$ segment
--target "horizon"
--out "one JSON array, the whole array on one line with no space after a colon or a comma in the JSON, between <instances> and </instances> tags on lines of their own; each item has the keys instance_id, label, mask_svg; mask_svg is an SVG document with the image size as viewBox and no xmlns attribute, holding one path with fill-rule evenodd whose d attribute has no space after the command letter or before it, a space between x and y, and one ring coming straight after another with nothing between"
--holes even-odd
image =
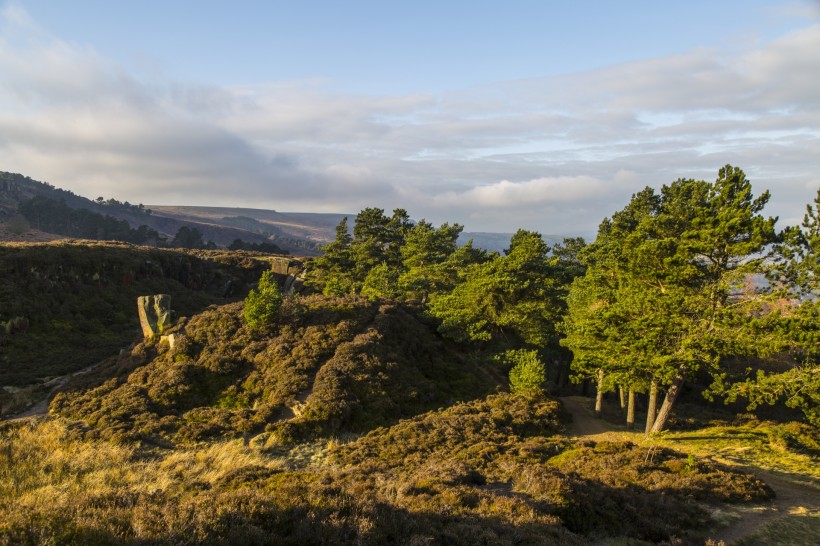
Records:
<instances>
[{"instance_id":1,"label":"horizon","mask_svg":"<svg viewBox=\"0 0 820 546\"><path fill-rule=\"evenodd\" d=\"M773 194L764 214L779 217L778 226L798 224L820 185L820 14L820 3L812 1L691 3L684 5L576 3L571 6L536 2L387 5L371 2L305 4L237 2L228 7L216 2L124 5L88 0L68 4L37 0L0 3L0 170L20 173L92 199L98 195L133 202L342 214L342 210L405 208L414 219L461 223L468 232L511 233L522 227L546 234L594 236L599 222L627 204L632 193L687 177L712 181L725 163L743 168L757 195L768 189Z\"/></svg>"}]
</instances>

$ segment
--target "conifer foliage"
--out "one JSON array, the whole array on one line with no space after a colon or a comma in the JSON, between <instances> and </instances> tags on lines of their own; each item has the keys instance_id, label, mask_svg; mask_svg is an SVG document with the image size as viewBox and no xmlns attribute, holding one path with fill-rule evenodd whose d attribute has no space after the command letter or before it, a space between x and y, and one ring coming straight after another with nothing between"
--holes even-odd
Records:
<instances>
[{"instance_id":1,"label":"conifer foliage","mask_svg":"<svg viewBox=\"0 0 820 546\"><path fill-rule=\"evenodd\" d=\"M743 171L729 165L721 169L714 183L682 179L662 188L659 194L649 187L633 196L627 207L602 222L596 241L582 252L582 260L588 267L586 275L576 280L571 290L563 343L575 353L574 369L580 376L599 376L599 389L611 389L615 383L641 389L656 383L666 388L666 396L657 418L649 412L647 430L661 431L686 379L702 369L719 378L721 374L721 358L728 355L763 354L773 348L750 334L759 298L738 296L750 275L763 271L765 251L775 240L774 219L761 215L769 197L768 191L755 198Z\"/></svg>"},{"instance_id":2,"label":"conifer foliage","mask_svg":"<svg viewBox=\"0 0 820 546\"><path fill-rule=\"evenodd\" d=\"M536 393L541 392L546 381L546 367L539 357L537 351L533 350L512 350L506 352L503 356L505 360L513 366L509 373L510 387L510 392L515 393Z\"/></svg>"},{"instance_id":3,"label":"conifer foliage","mask_svg":"<svg viewBox=\"0 0 820 546\"><path fill-rule=\"evenodd\" d=\"M252 329L257 330L262 330L271 327L275 322L282 304L283 298L273 273L272 271L265 271L260 278L257 289L251 290L245 300L245 305L243 313L248 326Z\"/></svg>"}]
</instances>

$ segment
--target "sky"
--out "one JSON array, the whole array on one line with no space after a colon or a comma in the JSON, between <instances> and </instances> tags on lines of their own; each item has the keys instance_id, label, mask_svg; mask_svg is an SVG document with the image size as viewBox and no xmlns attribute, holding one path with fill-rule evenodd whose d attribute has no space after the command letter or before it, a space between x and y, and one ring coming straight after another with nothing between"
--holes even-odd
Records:
<instances>
[{"instance_id":1,"label":"sky","mask_svg":"<svg viewBox=\"0 0 820 546\"><path fill-rule=\"evenodd\" d=\"M489 1L220 1L0 0L0 170L20 173L93 199L99 196L148 205L238 206L284 211L353 213L366 207L405 208L412 218L464 224L466 231L512 232L521 227L550 235L593 235L602 219L623 208L633 193L684 178L714 180L721 165L741 166L758 194L767 189L773 194L764 213L780 217L779 227L797 224L820 186L820 0L757 1Z\"/></svg>"}]
</instances>

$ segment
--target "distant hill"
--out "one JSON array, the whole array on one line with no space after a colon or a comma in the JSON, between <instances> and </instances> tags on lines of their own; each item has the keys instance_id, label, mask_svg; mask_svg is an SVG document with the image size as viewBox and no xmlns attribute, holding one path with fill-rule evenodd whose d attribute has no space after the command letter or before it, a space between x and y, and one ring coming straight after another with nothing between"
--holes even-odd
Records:
<instances>
[{"instance_id":1,"label":"distant hill","mask_svg":"<svg viewBox=\"0 0 820 546\"><path fill-rule=\"evenodd\" d=\"M474 247L481 248L490 251L496 251L503 254L506 249L509 248L511 239L514 234L510 233L484 232L462 232L457 241L459 245L463 245L472 240ZM546 235L542 234L542 238L550 247L563 241L564 237L557 235Z\"/></svg>"},{"instance_id":2,"label":"distant hill","mask_svg":"<svg viewBox=\"0 0 820 546\"><path fill-rule=\"evenodd\" d=\"M205 212L200 207L158 207L156 213L150 206L120 202L113 198L92 200L19 174L0 172L0 223L6 223L16 215L20 206L33 198L38 197L64 203L72 209L83 210L124 222L133 230L143 226L158 232L159 236L171 240L181 227L196 228L202 235L204 241L212 241L220 247L226 247L237 239L250 243L273 243L293 255L309 256L320 254L319 246L327 241L325 224L339 221L344 215L331 215L331 219L300 223L313 215L283 218L274 211L256 211L250 216L242 214L248 209L229 209L207 208ZM26 233L19 233L17 237L3 229L3 239L23 241L35 239ZM266 212L279 222L264 223L253 218L261 212ZM35 222L31 222L30 228L44 232ZM37 240L49 239L47 234L36 236Z\"/></svg>"},{"instance_id":3,"label":"distant hill","mask_svg":"<svg viewBox=\"0 0 820 546\"><path fill-rule=\"evenodd\" d=\"M205 225L211 225L244 230L255 235L266 237L280 246L297 245L299 240L308 243L301 247L295 246L296 253L317 254L318 247L332 241L335 236L335 228L344 217L354 218L355 214L325 213L284 213L273 210L244 208L150 205L152 216Z\"/></svg>"},{"instance_id":4,"label":"distant hill","mask_svg":"<svg viewBox=\"0 0 820 546\"><path fill-rule=\"evenodd\" d=\"M272 243L295 256L315 256L321 254L321 246L335 239L335 228L343 218L348 217L351 230L356 213L328 213L282 212L274 210L231 207L216 207L154 204L150 205L123 203L112 198L92 200L19 174L0 172L0 226L14 216L20 203L37 196L65 202L71 208L87 210L128 223L133 230L143 225L157 231L161 237L171 240L181 227L196 228L203 236L204 241L212 241L220 247L227 247L237 239L253 244ZM513 233L477 232L463 232L457 241L461 246L472 240L475 247L502 253L508 246ZM0 240L34 241L61 238L44 233L15 235L4 229L0 229ZM554 235L544 235L545 241L551 245L561 241L562 237ZM37 225L31 225L32 231L37 231Z\"/></svg>"}]
</instances>

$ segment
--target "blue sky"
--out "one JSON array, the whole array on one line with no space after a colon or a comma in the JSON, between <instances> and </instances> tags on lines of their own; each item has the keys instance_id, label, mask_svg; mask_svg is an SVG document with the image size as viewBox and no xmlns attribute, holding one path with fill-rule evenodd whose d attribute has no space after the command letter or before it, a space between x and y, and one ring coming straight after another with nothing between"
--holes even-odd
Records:
<instances>
[{"instance_id":1,"label":"blue sky","mask_svg":"<svg viewBox=\"0 0 820 546\"><path fill-rule=\"evenodd\" d=\"M532 1L410 2L146 1L140 2L19 0L0 4L0 170L19 172L93 198L99 195L148 204L230 205L305 211L355 212L366 206L406 207L414 218L461 222L471 231L512 231L521 226L548 234L593 234L601 219L624 206L633 192L684 177L711 179L725 162L743 167L758 192L768 188L773 193L769 213L788 223L797 222L820 184L820 5L817 1L563 2Z\"/></svg>"}]
</instances>

